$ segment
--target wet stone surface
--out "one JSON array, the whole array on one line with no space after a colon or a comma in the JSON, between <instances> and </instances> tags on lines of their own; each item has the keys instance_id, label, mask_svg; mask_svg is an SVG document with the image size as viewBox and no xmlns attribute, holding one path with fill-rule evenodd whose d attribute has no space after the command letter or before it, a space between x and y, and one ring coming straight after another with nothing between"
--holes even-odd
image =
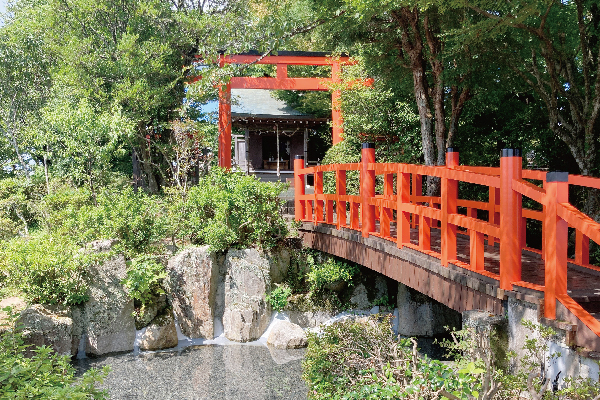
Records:
<instances>
[{"instance_id":1,"label":"wet stone surface","mask_svg":"<svg viewBox=\"0 0 600 400\"><path fill-rule=\"evenodd\" d=\"M264 346L242 345L204 345L185 348L181 351L147 353L138 355L126 354L96 358L79 359L75 361L79 375L91 367L101 368L106 365L111 366L111 371L101 387L108 390L109 398L115 400L159 400L166 399L189 400L203 400L238 399L251 400L274 399L306 399L306 386L301 377L301 358L305 349L288 350L290 361L280 365L274 361L268 348Z\"/></svg>"}]
</instances>

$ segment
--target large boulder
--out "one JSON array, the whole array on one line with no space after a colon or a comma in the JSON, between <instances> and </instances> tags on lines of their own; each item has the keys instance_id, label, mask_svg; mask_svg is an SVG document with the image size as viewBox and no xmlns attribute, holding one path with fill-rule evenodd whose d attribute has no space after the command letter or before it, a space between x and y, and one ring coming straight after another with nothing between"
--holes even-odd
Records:
<instances>
[{"instance_id":1,"label":"large boulder","mask_svg":"<svg viewBox=\"0 0 600 400\"><path fill-rule=\"evenodd\" d=\"M306 334L300 326L284 320L276 321L271 328L269 335L267 339L267 344L278 349L294 349L304 347L306 347L308 343Z\"/></svg>"},{"instance_id":2,"label":"large boulder","mask_svg":"<svg viewBox=\"0 0 600 400\"><path fill-rule=\"evenodd\" d=\"M178 345L178 340L175 323L173 316L172 310L169 308L159 315L147 326L145 331L140 340L140 349L153 351L175 347Z\"/></svg>"},{"instance_id":3,"label":"large boulder","mask_svg":"<svg viewBox=\"0 0 600 400\"><path fill-rule=\"evenodd\" d=\"M214 335L214 313L219 271L219 266L222 262L222 257L210 251L208 246L194 247L185 249L168 261L167 272L168 272L167 283L171 303L183 334L191 338L203 338L212 339Z\"/></svg>"},{"instance_id":4,"label":"large boulder","mask_svg":"<svg viewBox=\"0 0 600 400\"><path fill-rule=\"evenodd\" d=\"M227 254L225 261L224 302L223 323L225 336L230 340L240 342L245 342L258 339L267 329L270 319L271 310L265 299L265 295L271 283L270 276L270 264L268 259L263 256L255 249L246 249L242 250L230 250Z\"/></svg>"},{"instance_id":5,"label":"large boulder","mask_svg":"<svg viewBox=\"0 0 600 400\"><path fill-rule=\"evenodd\" d=\"M73 329L73 321L71 317L71 313L68 308L57 306L47 306L36 304L23 310L20 315L17 321L22 327L24 343L28 345L33 345L26 352L28 356L34 355L33 350L37 347L45 345L52 348L57 354L70 356L74 355L77 344L72 335Z\"/></svg>"},{"instance_id":6,"label":"large boulder","mask_svg":"<svg viewBox=\"0 0 600 400\"><path fill-rule=\"evenodd\" d=\"M81 306L72 309L74 324L73 335L77 341L83 335L86 354L99 355L116 352L132 351L135 339L134 302L129 296L121 282L126 277L127 269L124 255L118 255L108 258L103 262L92 265L88 270L88 290L89 300ZM110 243L102 243L96 247L97 251L103 252L110 249Z\"/></svg>"}]
</instances>

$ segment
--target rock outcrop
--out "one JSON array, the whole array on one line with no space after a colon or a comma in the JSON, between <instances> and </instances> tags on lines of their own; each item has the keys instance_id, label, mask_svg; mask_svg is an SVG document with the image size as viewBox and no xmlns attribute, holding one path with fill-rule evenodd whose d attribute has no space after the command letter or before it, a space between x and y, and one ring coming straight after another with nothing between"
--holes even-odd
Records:
<instances>
[{"instance_id":1,"label":"rock outcrop","mask_svg":"<svg viewBox=\"0 0 600 400\"><path fill-rule=\"evenodd\" d=\"M278 349L294 349L307 346L307 336L303 329L299 326L288 321L281 320L276 322L275 322L271 328L269 335L267 339L267 344Z\"/></svg>"},{"instance_id":2,"label":"rock outcrop","mask_svg":"<svg viewBox=\"0 0 600 400\"><path fill-rule=\"evenodd\" d=\"M124 255L118 255L88 268L88 290L89 300L81 306L72 308L72 314L74 323L73 336L77 342L83 334L85 341L85 354L100 355L116 352L132 351L135 338L134 307L134 301L128 295L121 282L126 277L127 269ZM104 252L111 247L107 245L97 246Z\"/></svg>"},{"instance_id":3,"label":"rock outcrop","mask_svg":"<svg viewBox=\"0 0 600 400\"><path fill-rule=\"evenodd\" d=\"M191 338L203 338L212 339L214 335L214 310L219 270L219 266L222 262L222 257L210 251L208 246L187 248L168 261L167 270L168 274L167 281L171 303L183 334Z\"/></svg>"},{"instance_id":4,"label":"rock outcrop","mask_svg":"<svg viewBox=\"0 0 600 400\"><path fill-rule=\"evenodd\" d=\"M24 343L33 346L26 350L26 356L32 356L34 348L45 345L52 348L56 354L70 356L75 354L77 347L77 341L73 339L73 322L70 309L58 306L44 306L39 304L35 304L23 310L18 318L17 323L22 325Z\"/></svg>"},{"instance_id":5,"label":"rock outcrop","mask_svg":"<svg viewBox=\"0 0 600 400\"><path fill-rule=\"evenodd\" d=\"M140 349L153 351L175 347L178 345L178 340L175 323L171 309L167 308L164 312L159 315L147 326L145 331L140 340Z\"/></svg>"},{"instance_id":6,"label":"rock outcrop","mask_svg":"<svg viewBox=\"0 0 600 400\"><path fill-rule=\"evenodd\" d=\"M256 340L263 334L268 326L270 318L270 307L266 302L265 295L271 283L270 276L270 262L255 249L245 249L243 250L230 250L227 254L225 262L226 275L224 283L225 287L224 293L225 299L223 317L224 334L230 340L241 342Z\"/></svg>"}]
</instances>

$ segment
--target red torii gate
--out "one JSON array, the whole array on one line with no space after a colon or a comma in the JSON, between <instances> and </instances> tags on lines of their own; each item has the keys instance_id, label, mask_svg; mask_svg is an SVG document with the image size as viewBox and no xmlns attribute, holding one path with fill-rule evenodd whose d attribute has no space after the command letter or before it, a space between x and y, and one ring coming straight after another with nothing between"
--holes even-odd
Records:
<instances>
[{"instance_id":1,"label":"red torii gate","mask_svg":"<svg viewBox=\"0 0 600 400\"><path fill-rule=\"evenodd\" d=\"M263 56L257 54L220 55L219 63L221 67L227 64L266 64L277 65L277 77L232 77L228 84L219 87L219 111L218 166L225 168L231 168L231 89L301 90L313 91L330 91L332 85L341 83L341 65L353 63L348 56L334 57L323 52L311 52L281 51L277 55ZM287 65L310 65L315 66L332 65L332 76L328 78L290 78L287 74ZM343 129L343 120L340 106L341 90L337 89L332 92L332 117L333 125L332 134L333 144L339 143L342 139ZM367 81L367 85L373 81Z\"/></svg>"}]
</instances>

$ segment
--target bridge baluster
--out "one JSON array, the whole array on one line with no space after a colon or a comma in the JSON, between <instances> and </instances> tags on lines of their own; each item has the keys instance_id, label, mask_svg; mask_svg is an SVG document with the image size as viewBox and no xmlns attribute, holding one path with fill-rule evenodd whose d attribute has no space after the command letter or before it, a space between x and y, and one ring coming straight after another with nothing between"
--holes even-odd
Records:
<instances>
[{"instance_id":1,"label":"bridge baluster","mask_svg":"<svg viewBox=\"0 0 600 400\"><path fill-rule=\"evenodd\" d=\"M520 149L503 149L501 154L500 165L500 288L506 290L512 290L512 282L521 281L521 239L522 217L522 195L512 188L512 184L513 180L521 179L522 175L522 161Z\"/></svg>"},{"instance_id":2,"label":"bridge baluster","mask_svg":"<svg viewBox=\"0 0 600 400\"><path fill-rule=\"evenodd\" d=\"M368 170L368 163L375 163L375 151L374 144L370 143L362 143L362 150L361 187L362 206L361 208L362 230L362 237L368 237L371 232L375 232L375 206L368 203L375 197L375 170Z\"/></svg>"},{"instance_id":3,"label":"bridge baluster","mask_svg":"<svg viewBox=\"0 0 600 400\"><path fill-rule=\"evenodd\" d=\"M392 219L392 209L384 206L381 207L380 226L380 233L381 237L386 238L390 238L390 223ZM393 174L388 173L384 175L384 197L386 200L393 195Z\"/></svg>"},{"instance_id":4,"label":"bridge baluster","mask_svg":"<svg viewBox=\"0 0 600 400\"><path fill-rule=\"evenodd\" d=\"M346 195L346 170L336 170L336 194L339 196ZM337 228L346 226L346 201L338 201L336 210L337 214Z\"/></svg>"},{"instance_id":5,"label":"bridge baluster","mask_svg":"<svg viewBox=\"0 0 600 400\"><path fill-rule=\"evenodd\" d=\"M470 243L470 268L475 271L480 271L484 270L484 234L476 231L472 229L469 229ZM477 219L477 209L473 208L467 208L467 216L472 218Z\"/></svg>"},{"instance_id":6,"label":"bridge baluster","mask_svg":"<svg viewBox=\"0 0 600 400\"><path fill-rule=\"evenodd\" d=\"M416 174L412 174L412 187L411 202L414 204L422 204L415 200L417 196L422 196L423 192L422 191L422 175ZM419 216L413 213L411 227L414 229L419 222Z\"/></svg>"},{"instance_id":7,"label":"bridge baluster","mask_svg":"<svg viewBox=\"0 0 600 400\"><path fill-rule=\"evenodd\" d=\"M302 221L305 217L306 210L305 209L306 201L299 198L305 195L304 175L299 173L304 167L304 156L296 155L294 161L294 172L295 212L295 221Z\"/></svg>"},{"instance_id":8,"label":"bridge baluster","mask_svg":"<svg viewBox=\"0 0 600 400\"><path fill-rule=\"evenodd\" d=\"M441 262L443 266L448 266L448 262L457 258L457 249L456 245L457 229L456 225L448 223L448 214L457 214L458 185L458 181L453 179L446 178L442 178L441 199L442 216L441 227ZM451 169L458 166L459 152L454 148L448 148L446 155L446 166Z\"/></svg>"},{"instance_id":9,"label":"bridge baluster","mask_svg":"<svg viewBox=\"0 0 600 400\"><path fill-rule=\"evenodd\" d=\"M498 212L496 211L500 201L500 192L499 188L490 187L489 190L488 218L488 222L492 224L499 225L500 221L500 217ZM493 247L496 240L493 236L488 236L488 246Z\"/></svg>"},{"instance_id":10,"label":"bridge baluster","mask_svg":"<svg viewBox=\"0 0 600 400\"><path fill-rule=\"evenodd\" d=\"M585 235L580 231L576 229L576 242L575 257L575 261L579 264L584 265L589 264L589 237Z\"/></svg>"},{"instance_id":11,"label":"bridge baluster","mask_svg":"<svg viewBox=\"0 0 600 400\"><path fill-rule=\"evenodd\" d=\"M323 195L323 172L315 172L314 177L314 183L315 205L315 223L317 224L323 222L323 214L324 200L317 200L317 195Z\"/></svg>"},{"instance_id":12,"label":"bridge baluster","mask_svg":"<svg viewBox=\"0 0 600 400\"><path fill-rule=\"evenodd\" d=\"M567 257L568 223L557 215L557 203L568 203L568 173L564 172L549 172L546 176L546 200L547 198L544 226L546 244L544 314L546 318L556 319L556 295L567 295Z\"/></svg>"},{"instance_id":13,"label":"bridge baluster","mask_svg":"<svg viewBox=\"0 0 600 400\"><path fill-rule=\"evenodd\" d=\"M410 173L402 173L399 168L397 175L397 247L401 248L406 244L410 244L410 212L405 211L404 204L410 203Z\"/></svg>"}]
</instances>

